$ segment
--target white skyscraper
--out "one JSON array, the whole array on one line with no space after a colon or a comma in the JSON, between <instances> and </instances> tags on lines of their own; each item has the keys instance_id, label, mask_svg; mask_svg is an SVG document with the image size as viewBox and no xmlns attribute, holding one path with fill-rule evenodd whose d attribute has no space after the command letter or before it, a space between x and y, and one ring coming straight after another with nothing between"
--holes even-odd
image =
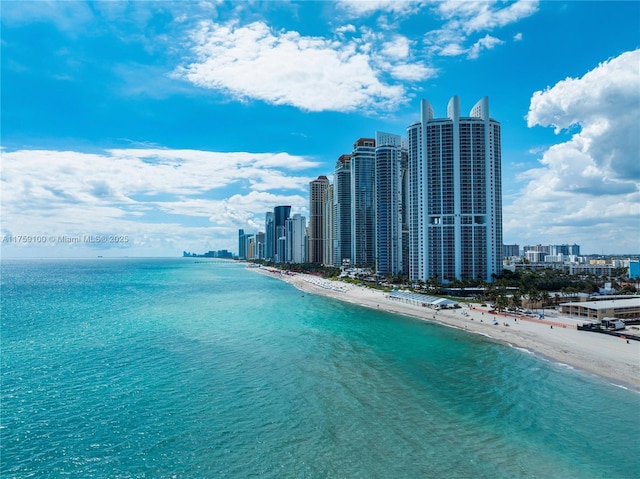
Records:
<instances>
[{"instance_id":1,"label":"white skyscraper","mask_svg":"<svg viewBox=\"0 0 640 479\"><path fill-rule=\"evenodd\" d=\"M425 281L432 277L438 281L477 279L492 281L492 276L502 271L502 220L500 124L489 116L488 97L481 99L472 109L468 117L461 117L458 96L449 101L447 118L434 118L433 110L427 101L421 100L421 120L408 127L409 167L410 279Z\"/></svg>"},{"instance_id":2,"label":"white skyscraper","mask_svg":"<svg viewBox=\"0 0 640 479\"><path fill-rule=\"evenodd\" d=\"M294 214L293 216L285 220L286 233L285 238L286 245L285 247L286 251L285 262L300 264L306 262L306 218L298 214Z\"/></svg>"}]
</instances>

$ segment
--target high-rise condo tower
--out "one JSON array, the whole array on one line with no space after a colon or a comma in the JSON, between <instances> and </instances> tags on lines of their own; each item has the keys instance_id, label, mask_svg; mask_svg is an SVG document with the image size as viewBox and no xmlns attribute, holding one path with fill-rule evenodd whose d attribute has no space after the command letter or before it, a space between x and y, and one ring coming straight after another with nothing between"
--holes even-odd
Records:
<instances>
[{"instance_id":1,"label":"high-rise condo tower","mask_svg":"<svg viewBox=\"0 0 640 479\"><path fill-rule=\"evenodd\" d=\"M272 259L276 262L282 262L286 261L286 221L290 215L291 205L284 205L282 206L276 206L274 209L274 254Z\"/></svg>"},{"instance_id":2,"label":"high-rise condo tower","mask_svg":"<svg viewBox=\"0 0 640 479\"><path fill-rule=\"evenodd\" d=\"M333 197L334 205L334 246L333 250L334 258L333 263L335 267L351 264L352 227L351 220L351 155L345 154L340 156L336 163L334 175L334 193Z\"/></svg>"},{"instance_id":3,"label":"high-rise condo tower","mask_svg":"<svg viewBox=\"0 0 640 479\"><path fill-rule=\"evenodd\" d=\"M408 127L409 167L410 279L425 281L432 278L438 281L477 279L489 281L502 270L502 224L500 124L489 116L489 102L487 96L477 102L467 117L461 117L458 96L449 101L447 118L434 118L433 109L425 99L421 103L421 120Z\"/></svg>"},{"instance_id":4,"label":"high-rise condo tower","mask_svg":"<svg viewBox=\"0 0 640 479\"><path fill-rule=\"evenodd\" d=\"M323 193L322 206L323 204L323 237L324 243L323 264L327 266L333 266L334 262L334 235L335 231L334 216L334 185L330 183Z\"/></svg>"},{"instance_id":5,"label":"high-rise condo tower","mask_svg":"<svg viewBox=\"0 0 640 479\"><path fill-rule=\"evenodd\" d=\"M310 220L309 223L309 262L323 264L324 262L324 236L325 232L324 227L325 217L323 203L330 182L326 176L319 176L317 179L310 182L309 207Z\"/></svg>"},{"instance_id":6,"label":"high-rise condo tower","mask_svg":"<svg viewBox=\"0 0 640 479\"><path fill-rule=\"evenodd\" d=\"M351 257L352 265L358 267L372 267L375 261L375 138L360 138L355 142L351 156L351 218L352 246Z\"/></svg>"},{"instance_id":7,"label":"high-rise condo tower","mask_svg":"<svg viewBox=\"0 0 640 479\"><path fill-rule=\"evenodd\" d=\"M376 222L375 234L376 244L376 273L380 275L397 275L403 273L403 223L402 219L403 207L403 171L406 167L406 150L402 150L402 141L399 135L377 132L376 136L375 163L375 200Z\"/></svg>"},{"instance_id":8,"label":"high-rise condo tower","mask_svg":"<svg viewBox=\"0 0 640 479\"><path fill-rule=\"evenodd\" d=\"M266 212L265 217L265 259L270 262L273 258L275 253L274 238L275 234L274 217L274 212L273 211L269 212Z\"/></svg>"},{"instance_id":9,"label":"high-rise condo tower","mask_svg":"<svg viewBox=\"0 0 640 479\"><path fill-rule=\"evenodd\" d=\"M306 262L306 218L299 214L295 214L285 221L286 229L286 236L285 243L286 245L285 262L298 264Z\"/></svg>"}]
</instances>

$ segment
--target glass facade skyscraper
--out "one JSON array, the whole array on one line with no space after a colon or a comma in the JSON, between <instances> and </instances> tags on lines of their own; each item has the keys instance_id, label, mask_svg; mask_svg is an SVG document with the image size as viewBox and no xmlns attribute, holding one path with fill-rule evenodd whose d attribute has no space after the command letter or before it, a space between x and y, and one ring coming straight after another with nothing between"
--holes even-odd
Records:
<instances>
[{"instance_id":1,"label":"glass facade skyscraper","mask_svg":"<svg viewBox=\"0 0 640 479\"><path fill-rule=\"evenodd\" d=\"M333 266L340 267L344 264L351 264L352 235L351 212L351 155L341 155L337 161L334 174L334 246L333 250L334 256Z\"/></svg>"},{"instance_id":2,"label":"glass facade skyscraper","mask_svg":"<svg viewBox=\"0 0 640 479\"><path fill-rule=\"evenodd\" d=\"M246 241L244 229L239 229L238 232L238 258L241 259L246 259L247 257L246 245Z\"/></svg>"},{"instance_id":3,"label":"glass facade skyscraper","mask_svg":"<svg viewBox=\"0 0 640 479\"><path fill-rule=\"evenodd\" d=\"M402 142L400 136L386 133L376 132L375 165L375 201L376 223L375 233L376 273L380 275L395 275L403 273L403 223L402 219L403 197L403 166L407 167L402 158L406 155L401 146Z\"/></svg>"},{"instance_id":4,"label":"glass facade skyscraper","mask_svg":"<svg viewBox=\"0 0 640 479\"><path fill-rule=\"evenodd\" d=\"M500 124L489 116L489 102L487 96L478 101L467 116L461 116L458 96L449 100L446 118L436 118L427 100L421 100L420 120L408 126L406 140L395 134L376 132L376 138L361 138L354 142L351 154L341 155L336 164L333 186L325 175L309 183L309 224L307 229L300 214L289 221L291 206L279 206L265 215L265 236L256 240L255 254L277 262L303 260L319 264L374 269L378 275L403 275L414 281L434 280L442 284L456 280L480 280L489 282L502 271L502 260L501 133ZM248 246L240 240L240 257L249 255ZM560 245L555 248L562 251L579 248ZM247 235L240 229L240 238Z\"/></svg>"},{"instance_id":5,"label":"glass facade skyscraper","mask_svg":"<svg viewBox=\"0 0 640 479\"><path fill-rule=\"evenodd\" d=\"M371 138L360 138L355 142L351 158L351 213L352 245L351 258L353 266L362 267L372 267L375 262L375 151L375 140Z\"/></svg>"},{"instance_id":6,"label":"glass facade skyscraper","mask_svg":"<svg viewBox=\"0 0 640 479\"><path fill-rule=\"evenodd\" d=\"M274 255L272 259L277 262L284 262L286 258L286 221L290 215L291 206L287 205L288 206L276 206L274 209Z\"/></svg>"},{"instance_id":7,"label":"glass facade skyscraper","mask_svg":"<svg viewBox=\"0 0 640 479\"><path fill-rule=\"evenodd\" d=\"M275 227L274 226L274 212L266 212L265 217L265 259L269 261L273 258L275 249L274 244Z\"/></svg>"},{"instance_id":8,"label":"glass facade skyscraper","mask_svg":"<svg viewBox=\"0 0 640 479\"><path fill-rule=\"evenodd\" d=\"M322 202L323 208L323 231L324 245L323 264L327 266L332 266L334 261L334 235L335 231L334 216L334 184L329 184L327 188L324 190Z\"/></svg>"},{"instance_id":9,"label":"glass facade skyscraper","mask_svg":"<svg viewBox=\"0 0 640 479\"><path fill-rule=\"evenodd\" d=\"M324 264L324 224L325 220L324 209L325 192L329 186L329 179L325 176L320 176L315 180L311 181L309 187L309 213L310 217L309 226L309 255L308 262L313 263Z\"/></svg>"}]
</instances>

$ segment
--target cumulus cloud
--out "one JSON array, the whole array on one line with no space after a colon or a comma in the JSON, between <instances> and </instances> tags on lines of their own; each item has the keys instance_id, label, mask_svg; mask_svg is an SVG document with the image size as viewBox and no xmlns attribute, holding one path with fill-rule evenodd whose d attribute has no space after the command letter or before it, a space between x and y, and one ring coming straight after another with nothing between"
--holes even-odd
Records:
<instances>
[{"instance_id":1,"label":"cumulus cloud","mask_svg":"<svg viewBox=\"0 0 640 479\"><path fill-rule=\"evenodd\" d=\"M341 30L337 38L303 36L294 31L275 31L262 21L240 26L236 23L218 24L205 20L191 33L191 51L195 58L186 65L176 69L172 75L201 87L220 91L240 100L255 99L278 105L289 105L309 111L389 110L408 100L405 87L385 80L387 73L381 67L391 60L397 61L399 67L412 68L411 75L405 74L403 78L424 79L435 71L410 61L409 40L399 35L394 36L390 41L381 43L376 36L365 33L366 38L345 39L344 34L354 31L350 26Z\"/></svg>"},{"instance_id":2,"label":"cumulus cloud","mask_svg":"<svg viewBox=\"0 0 640 479\"><path fill-rule=\"evenodd\" d=\"M626 52L602 63L579 78L566 78L552 87L533 93L527 118L528 127L553 127L556 134L571 134L570 139L545 149L540 160L540 167L524 172L521 179L527 183L522 195L511 207L510 216L516 218L527 217L531 227L543 227L558 231L568 229L581 236L587 245L595 232L610 231L612 242L626 242L629 251L637 251L640 247L638 220L640 216L640 141L638 133L640 122L640 97L638 93L640 85L640 50ZM514 228L527 229L527 225L514 225ZM532 203L538 205L535 211L529 210Z\"/></svg>"},{"instance_id":3,"label":"cumulus cloud","mask_svg":"<svg viewBox=\"0 0 640 479\"><path fill-rule=\"evenodd\" d=\"M396 35L389 41L384 43L382 47L381 54L393 60L399 60L406 59L409 55L411 42L407 37L400 35Z\"/></svg>"},{"instance_id":4,"label":"cumulus cloud","mask_svg":"<svg viewBox=\"0 0 640 479\"><path fill-rule=\"evenodd\" d=\"M346 24L348 25L341 26L335 29L336 33L341 34L348 33L352 33L356 32L356 28L355 26L351 24Z\"/></svg>"},{"instance_id":5,"label":"cumulus cloud","mask_svg":"<svg viewBox=\"0 0 640 479\"><path fill-rule=\"evenodd\" d=\"M218 248L235 249L235 233L239 227L259 227L264 221L264 213L278 204L289 204L304 214L306 206L306 191L313 176L304 175L304 170L317 167L318 163L303 157L281 153L217 152L194 150L172 150L156 148L108 150L102 153L85 153L72 151L24 150L2 152L2 235L43 235L52 236L86 234L128 234L132 240L121 247L140 248L153 242L157 246L174 247L182 242L198 242L202 245L217 239ZM225 196L226 187L235 183L242 193Z\"/></svg>"},{"instance_id":6,"label":"cumulus cloud","mask_svg":"<svg viewBox=\"0 0 640 479\"><path fill-rule=\"evenodd\" d=\"M482 49L490 49L505 42L493 36L487 35L474 41L473 36L512 24L537 12L538 8L538 2L534 0L519 0L508 4L499 0L476 1L446 0L433 3L434 7L434 12L446 21L442 28L428 32L425 37L425 41L431 54L442 56L456 56L465 54L472 59L477 58ZM519 33L514 39L515 41L522 39Z\"/></svg>"},{"instance_id":7,"label":"cumulus cloud","mask_svg":"<svg viewBox=\"0 0 640 479\"><path fill-rule=\"evenodd\" d=\"M543 91L538 91L533 94L527 116L528 126L554 126L556 134L572 127L580 127L580 132L574 135L570 141L554 147L562 152L570 152L572 157L578 155L599 171L602 177L639 180L640 174L640 146L638 132L640 113L640 97L638 93L640 85L640 49L624 53L601 64L580 78L568 78ZM545 164L554 164L561 161L561 155L555 155L556 160L547 157Z\"/></svg>"},{"instance_id":8,"label":"cumulus cloud","mask_svg":"<svg viewBox=\"0 0 640 479\"><path fill-rule=\"evenodd\" d=\"M454 56L465 55L471 60L505 42L489 31L514 23L534 13L538 7L537 1L521 0L509 4L498 1L448 1L438 2L370 1L343 1L334 4L338 14L347 17L343 25L335 27L330 36L307 36L291 30L276 30L263 21L243 24L238 20L222 23L204 19L191 30L186 45L187 57L170 75L202 88L213 90L240 101L256 100L275 105L289 105L306 111L377 112L391 111L410 100L411 83L437 77L438 69L421 59L420 55ZM427 9L445 24L441 28L427 33L423 39L424 45L401 34L398 21L389 23L389 17L401 19ZM378 27L374 30L358 24L356 18L378 14Z\"/></svg>"}]
</instances>

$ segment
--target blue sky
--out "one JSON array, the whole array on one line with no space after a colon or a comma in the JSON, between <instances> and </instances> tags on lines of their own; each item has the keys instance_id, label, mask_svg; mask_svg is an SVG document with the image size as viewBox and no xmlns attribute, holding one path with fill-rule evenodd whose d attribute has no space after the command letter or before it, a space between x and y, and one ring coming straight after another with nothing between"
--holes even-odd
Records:
<instances>
[{"instance_id":1,"label":"blue sky","mask_svg":"<svg viewBox=\"0 0 640 479\"><path fill-rule=\"evenodd\" d=\"M438 117L445 117L449 97L458 95L466 112L483 96L489 96L491 116L502 124L502 147L504 243L530 244L579 243L583 253L640 253L640 2L431 1L251 2L34 2L1 1L1 40L2 256L177 256L184 250L237 249L237 229L255 232L264 228L264 213L279 204L291 204L293 213L308 215L308 182L322 174L331 177L337 157L351 151L354 140L384 131L406 136L406 127L419 118L419 99L428 99ZM79 237L88 235L127 236L123 244L62 243L59 236ZM42 244L26 244L30 235Z\"/></svg>"}]
</instances>

